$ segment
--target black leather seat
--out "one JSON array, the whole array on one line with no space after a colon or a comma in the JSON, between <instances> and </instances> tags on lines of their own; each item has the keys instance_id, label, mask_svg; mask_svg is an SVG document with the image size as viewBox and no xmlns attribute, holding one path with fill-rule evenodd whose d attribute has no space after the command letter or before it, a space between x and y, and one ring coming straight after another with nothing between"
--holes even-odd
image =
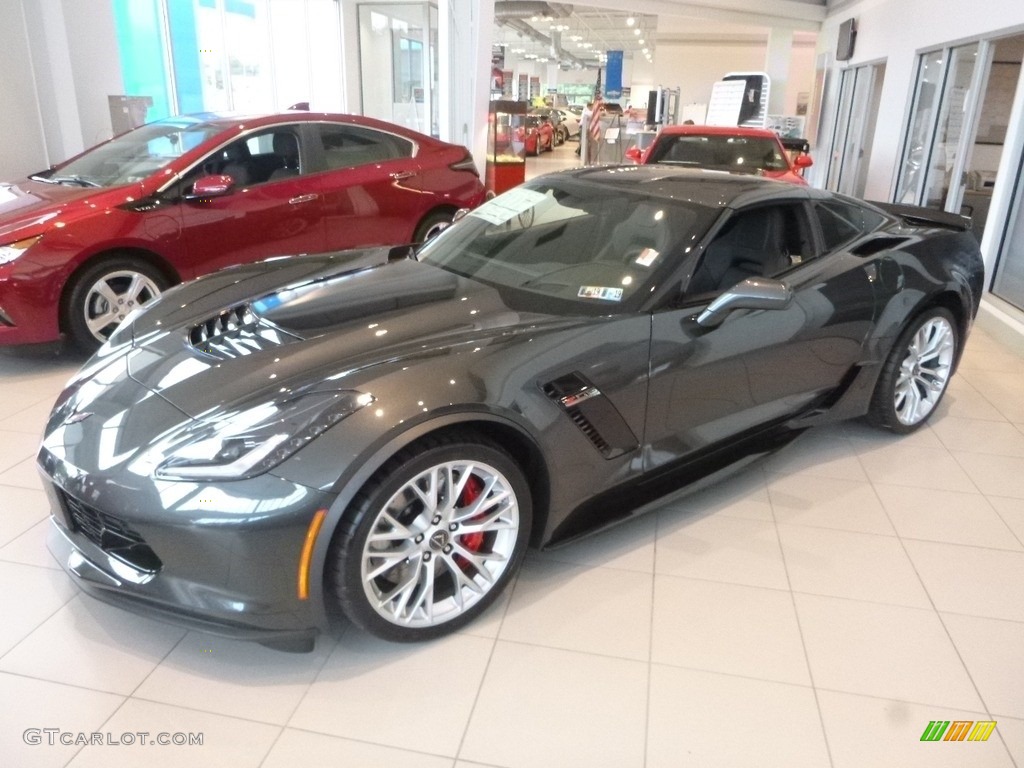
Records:
<instances>
[{"instance_id":1,"label":"black leather seat","mask_svg":"<svg viewBox=\"0 0 1024 768\"><path fill-rule=\"evenodd\" d=\"M707 248L702 260L689 285L687 293L694 294L723 291L749 277L770 276L780 273L790 265L785 246L784 219L782 211L772 206L746 212L734 218Z\"/></svg>"},{"instance_id":2,"label":"black leather seat","mask_svg":"<svg viewBox=\"0 0 1024 768\"><path fill-rule=\"evenodd\" d=\"M273 181L293 177L299 175L299 148L297 138L290 132L274 133L273 140L273 153L282 160L283 166L274 170L268 180Z\"/></svg>"},{"instance_id":3,"label":"black leather seat","mask_svg":"<svg viewBox=\"0 0 1024 768\"><path fill-rule=\"evenodd\" d=\"M239 141L227 146L220 154L221 166L220 173L232 177L236 186L246 186L252 182L252 176L251 155L247 146L244 142Z\"/></svg>"}]
</instances>

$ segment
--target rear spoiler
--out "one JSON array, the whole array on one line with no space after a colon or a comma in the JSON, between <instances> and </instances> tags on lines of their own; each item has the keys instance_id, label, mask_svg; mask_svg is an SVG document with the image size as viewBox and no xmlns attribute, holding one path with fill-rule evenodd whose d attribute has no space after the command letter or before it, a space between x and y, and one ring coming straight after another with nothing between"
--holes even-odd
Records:
<instances>
[{"instance_id":1,"label":"rear spoiler","mask_svg":"<svg viewBox=\"0 0 1024 768\"><path fill-rule=\"evenodd\" d=\"M959 231L969 231L972 227L972 220L967 216L910 205L868 201L873 205L887 212L900 218L905 222L913 226L936 227Z\"/></svg>"}]
</instances>

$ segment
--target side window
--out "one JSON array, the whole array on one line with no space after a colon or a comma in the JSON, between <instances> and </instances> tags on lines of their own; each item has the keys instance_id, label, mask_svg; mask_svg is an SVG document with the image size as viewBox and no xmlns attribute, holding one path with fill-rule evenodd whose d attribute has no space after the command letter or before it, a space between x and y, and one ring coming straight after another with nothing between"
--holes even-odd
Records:
<instances>
[{"instance_id":1,"label":"side window","mask_svg":"<svg viewBox=\"0 0 1024 768\"><path fill-rule=\"evenodd\" d=\"M333 125L321 124L319 127L325 162L327 170L343 169L395 159L412 156L414 147L409 141L394 135L358 126Z\"/></svg>"},{"instance_id":2,"label":"side window","mask_svg":"<svg viewBox=\"0 0 1024 768\"><path fill-rule=\"evenodd\" d=\"M750 277L775 277L812 258L816 255L804 208L799 202L789 204L761 206L736 212L726 222L706 249L686 291L687 296L721 292Z\"/></svg>"},{"instance_id":3,"label":"side window","mask_svg":"<svg viewBox=\"0 0 1024 768\"><path fill-rule=\"evenodd\" d=\"M815 204L816 214L821 230L826 250L833 251L863 234L874 230L883 223L884 217L872 210L841 200L831 200Z\"/></svg>"},{"instance_id":4,"label":"side window","mask_svg":"<svg viewBox=\"0 0 1024 768\"><path fill-rule=\"evenodd\" d=\"M247 187L294 177L305 172L301 158L299 133L294 127L280 127L239 139L217 150L196 166L191 169L177 186L181 193L187 192L199 177L207 175L230 175L237 187Z\"/></svg>"}]
</instances>

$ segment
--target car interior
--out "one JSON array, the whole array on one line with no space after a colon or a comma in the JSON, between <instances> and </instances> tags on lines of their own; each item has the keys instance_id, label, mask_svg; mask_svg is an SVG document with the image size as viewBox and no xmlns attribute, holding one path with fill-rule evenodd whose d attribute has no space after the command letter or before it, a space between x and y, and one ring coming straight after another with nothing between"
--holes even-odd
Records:
<instances>
[{"instance_id":1,"label":"car interior","mask_svg":"<svg viewBox=\"0 0 1024 768\"><path fill-rule=\"evenodd\" d=\"M750 277L774 277L812 256L814 252L813 239L800 205L760 207L738 213L731 218L708 246L687 288L687 294L694 295L721 292Z\"/></svg>"}]
</instances>

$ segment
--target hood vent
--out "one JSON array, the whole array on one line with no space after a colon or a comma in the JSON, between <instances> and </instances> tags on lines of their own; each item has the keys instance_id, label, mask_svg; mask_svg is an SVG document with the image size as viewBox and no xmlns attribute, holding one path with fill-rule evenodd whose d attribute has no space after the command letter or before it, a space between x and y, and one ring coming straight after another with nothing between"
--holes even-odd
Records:
<instances>
[{"instance_id":1,"label":"hood vent","mask_svg":"<svg viewBox=\"0 0 1024 768\"><path fill-rule=\"evenodd\" d=\"M257 316L246 303L224 311L193 327L189 333L189 342L194 348L203 353L221 359L232 359L282 345L301 338L286 332Z\"/></svg>"},{"instance_id":2,"label":"hood vent","mask_svg":"<svg viewBox=\"0 0 1024 768\"><path fill-rule=\"evenodd\" d=\"M543 393L561 408L596 449L608 460L638 447L638 441L618 411L603 393L580 373L573 372L542 385Z\"/></svg>"}]
</instances>

